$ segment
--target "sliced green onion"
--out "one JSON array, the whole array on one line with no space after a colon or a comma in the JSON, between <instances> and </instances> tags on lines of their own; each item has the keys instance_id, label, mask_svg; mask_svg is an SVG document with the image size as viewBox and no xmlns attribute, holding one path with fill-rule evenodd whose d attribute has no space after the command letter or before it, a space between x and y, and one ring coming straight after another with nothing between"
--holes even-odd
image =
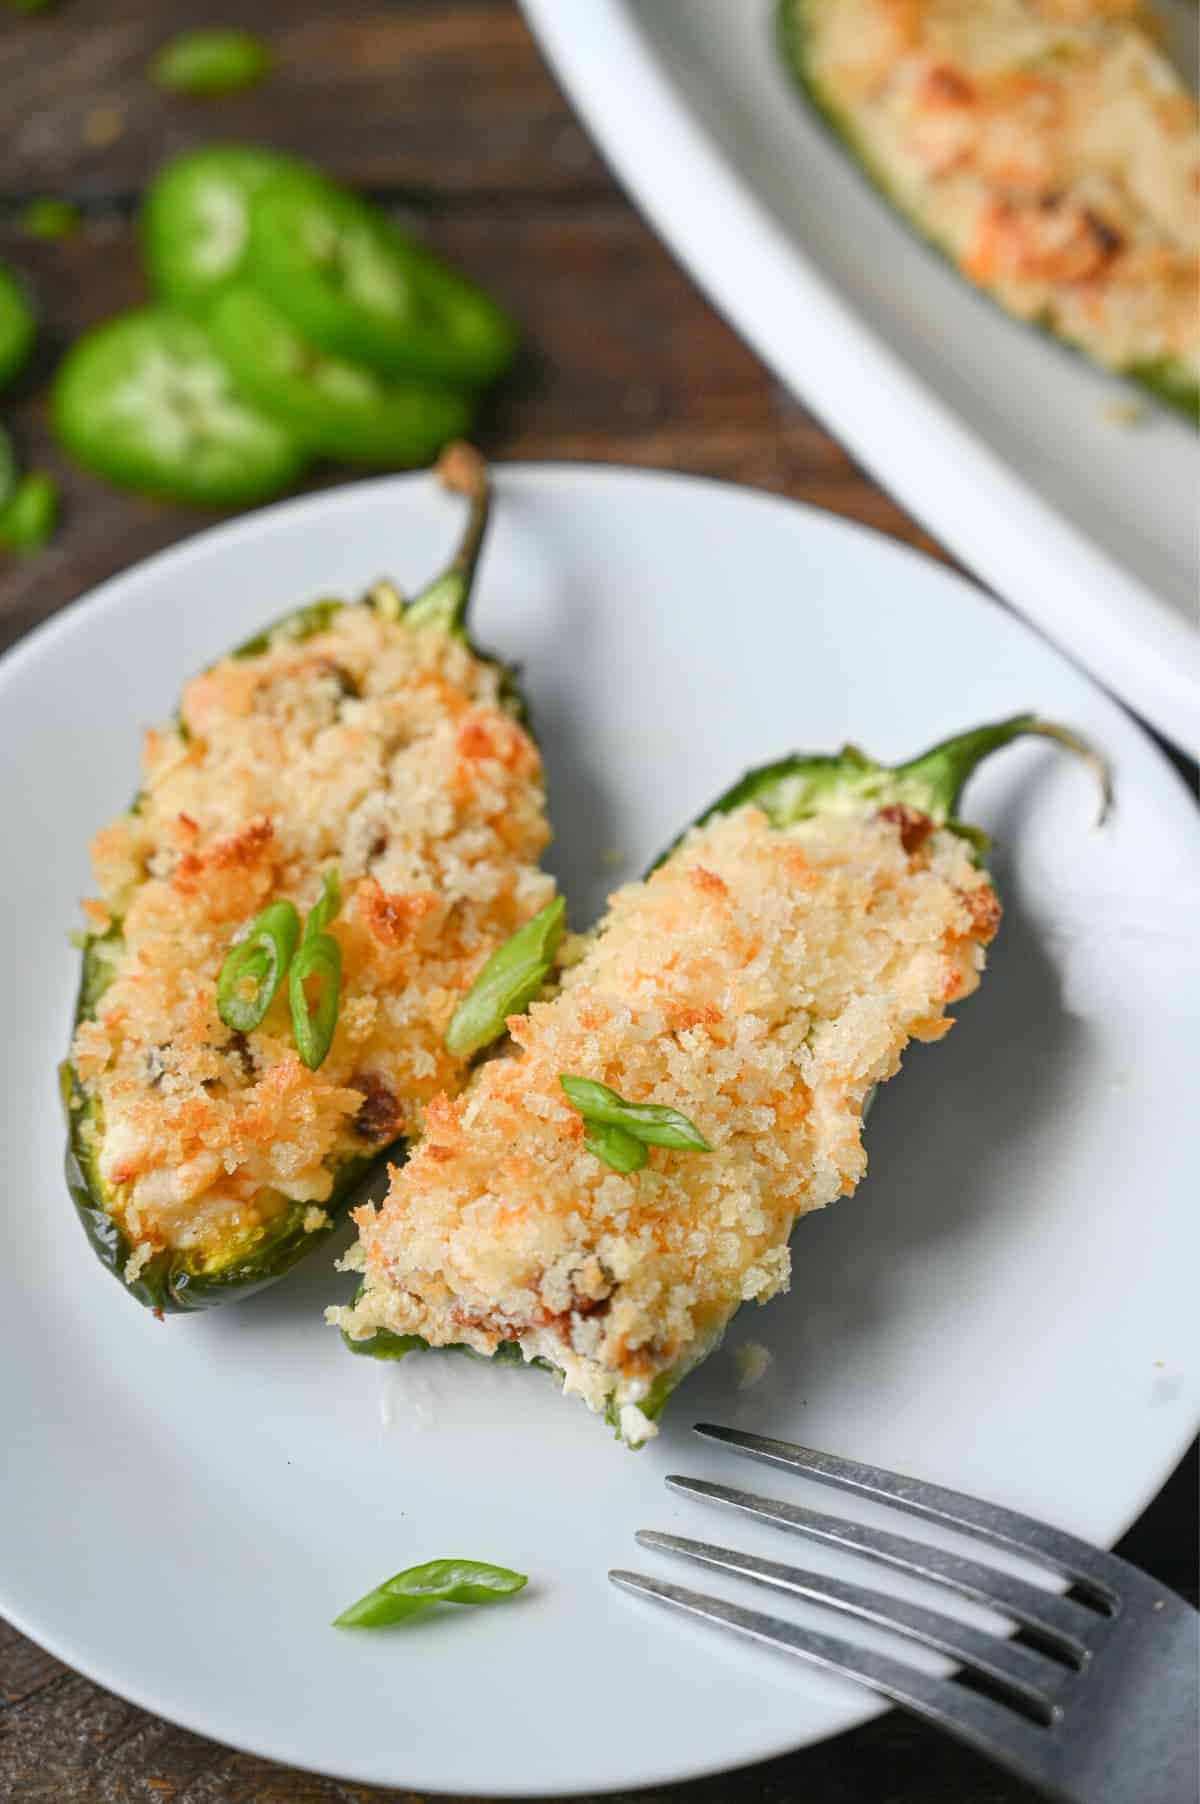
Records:
<instances>
[{"instance_id":1,"label":"sliced green onion","mask_svg":"<svg viewBox=\"0 0 1200 1804\"><path fill-rule=\"evenodd\" d=\"M587 1150L621 1174L627 1174L645 1167L648 1156L645 1144L619 1126L589 1122L585 1125L584 1140Z\"/></svg>"},{"instance_id":2,"label":"sliced green onion","mask_svg":"<svg viewBox=\"0 0 1200 1804\"><path fill-rule=\"evenodd\" d=\"M302 939L306 941L323 932L340 911L342 899L339 875L336 867L332 867L323 875L321 896L306 917Z\"/></svg>"},{"instance_id":3,"label":"sliced green onion","mask_svg":"<svg viewBox=\"0 0 1200 1804\"><path fill-rule=\"evenodd\" d=\"M302 1060L310 1070L316 1070L326 1057L332 1041L338 1014L341 973L341 951L338 943L330 934L319 932L304 939L293 959L288 976L289 996L295 1041ZM310 1006L305 986L311 979L319 982L319 994L315 1009Z\"/></svg>"},{"instance_id":4,"label":"sliced green onion","mask_svg":"<svg viewBox=\"0 0 1200 1804\"><path fill-rule=\"evenodd\" d=\"M82 218L79 208L69 200L53 197L40 197L28 203L21 214L21 226L28 236L45 239L56 239L72 235L80 228Z\"/></svg>"},{"instance_id":5,"label":"sliced green onion","mask_svg":"<svg viewBox=\"0 0 1200 1804\"><path fill-rule=\"evenodd\" d=\"M224 961L217 982L217 1008L222 1022L232 1030L245 1033L260 1025L280 987L299 939L299 917L291 901L280 901L269 905L253 920L244 936L232 945Z\"/></svg>"},{"instance_id":6,"label":"sliced green onion","mask_svg":"<svg viewBox=\"0 0 1200 1804\"><path fill-rule=\"evenodd\" d=\"M179 92L203 96L235 92L252 86L264 77L271 65L271 54L264 42L251 32L234 28L209 28L183 33L168 41L161 49L151 65L151 77L157 85Z\"/></svg>"},{"instance_id":7,"label":"sliced green onion","mask_svg":"<svg viewBox=\"0 0 1200 1804\"><path fill-rule=\"evenodd\" d=\"M454 1013L445 1036L445 1046L456 1057L468 1057L503 1035L508 1016L523 1012L535 998L552 969L564 929L565 903L560 896L551 902L506 941L485 963L471 988Z\"/></svg>"},{"instance_id":8,"label":"sliced green onion","mask_svg":"<svg viewBox=\"0 0 1200 1804\"><path fill-rule=\"evenodd\" d=\"M458 1559L442 1559L415 1566L395 1575L351 1605L336 1618L334 1626L364 1628L386 1626L422 1612L435 1603L481 1604L499 1601L520 1591L528 1583L525 1576L509 1569L477 1561Z\"/></svg>"},{"instance_id":9,"label":"sliced green onion","mask_svg":"<svg viewBox=\"0 0 1200 1804\"><path fill-rule=\"evenodd\" d=\"M562 1075L559 1082L572 1106L589 1122L618 1128L641 1143L681 1150L712 1151L710 1145L692 1121L677 1110L658 1105L628 1103L605 1084L569 1075Z\"/></svg>"}]
</instances>

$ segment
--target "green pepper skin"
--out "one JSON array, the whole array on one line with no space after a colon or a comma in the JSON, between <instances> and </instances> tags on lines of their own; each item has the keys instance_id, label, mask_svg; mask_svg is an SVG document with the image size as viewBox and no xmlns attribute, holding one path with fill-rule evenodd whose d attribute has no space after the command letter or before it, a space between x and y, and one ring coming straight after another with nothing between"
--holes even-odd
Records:
<instances>
[{"instance_id":1,"label":"green pepper skin","mask_svg":"<svg viewBox=\"0 0 1200 1804\"><path fill-rule=\"evenodd\" d=\"M1078 734L1029 712L952 736L905 763L892 767L876 764L849 744L836 754L795 753L746 773L694 819L695 827L750 803L760 807L774 827L781 828L821 814L864 814L890 806L911 807L968 842L978 863L990 844L982 831L956 818L964 786L980 763L995 751L1025 736L1046 739L1073 752L1093 771L1101 791L1101 821L1112 803L1109 771L1096 752ZM659 1374L638 1408L653 1422L686 1375L715 1351L726 1330L723 1326L711 1343L673 1369ZM357 1341L342 1330L344 1345L354 1353L395 1361L427 1345L421 1337L381 1329ZM610 1398L605 1418L621 1440L618 1406ZM683 837L681 833L646 871L648 876L669 858ZM491 1358L522 1358L517 1346L503 1343ZM530 1362L555 1372L548 1361ZM874 1093L864 1103L864 1118ZM352 1302L362 1299L361 1285Z\"/></svg>"},{"instance_id":2,"label":"green pepper skin","mask_svg":"<svg viewBox=\"0 0 1200 1804\"><path fill-rule=\"evenodd\" d=\"M273 1282L318 1245L375 1171L405 1155L405 1140L348 1159L339 1166L330 1197L319 1206L328 1218L326 1227L306 1231L303 1222L313 1204L292 1203L258 1243L233 1255L226 1263L204 1269L190 1262L187 1253L168 1248L152 1257L131 1282L123 1275L134 1248L106 1203L105 1187L84 1129L93 1110L69 1057L59 1068L60 1091L67 1119L66 1184L95 1256L142 1305L162 1315L188 1313L249 1295ZM386 584L367 597L368 602L389 617L401 617L415 625L440 623L446 631L467 638L466 613L471 586L487 523L489 498L486 470L476 453L461 445L448 452L440 470L445 484L469 496L472 511L464 537L449 567L400 613L401 603ZM85 937L74 1027L93 1017L111 978L111 953L121 945L118 922L103 934ZM346 603L325 599L300 607L235 648L233 657L259 656L275 636L284 632L299 642L326 629ZM514 710L523 707L513 686ZM486 663L499 661L476 652Z\"/></svg>"},{"instance_id":3,"label":"green pepper skin","mask_svg":"<svg viewBox=\"0 0 1200 1804\"><path fill-rule=\"evenodd\" d=\"M878 193L898 212L910 228L965 281L953 255L940 239L908 213L893 190L885 170L870 155L853 128L819 87L811 71L806 26L802 18L804 0L776 0L775 37L782 63L816 116ZM1107 375L1125 379L1196 427L1200 427L1200 380L1178 361L1164 360L1115 369L1098 361L1083 347L1061 334L1047 319L1029 322L1061 348L1084 360ZM970 282L966 285L1012 319L1017 317L1001 306L986 288Z\"/></svg>"}]
</instances>

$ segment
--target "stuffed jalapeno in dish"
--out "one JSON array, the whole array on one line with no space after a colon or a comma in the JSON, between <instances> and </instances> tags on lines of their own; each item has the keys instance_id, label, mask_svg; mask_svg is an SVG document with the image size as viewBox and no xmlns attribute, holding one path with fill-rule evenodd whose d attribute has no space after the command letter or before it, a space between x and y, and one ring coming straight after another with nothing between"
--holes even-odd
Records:
<instances>
[{"instance_id":1,"label":"stuffed jalapeno in dish","mask_svg":"<svg viewBox=\"0 0 1200 1804\"><path fill-rule=\"evenodd\" d=\"M302 609L192 679L174 724L145 734L142 788L132 807L97 835L92 851L101 900L84 903L88 926L76 1029L62 1079L69 1120L68 1184L96 1253L142 1303L168 1312L208 1306L271 1281L314 1245L374 1158L413 1133L419 1106L461 1082L467 1063L444 1046L446 1024L487 956L547 901L552 886L535 864L547 838L540 760L506 670L469 643L465 607L489 508L485 471L473 452L458 446L443 461L444 480L470 495L471 518L450 568L407 606L387 583L356 604L324 602Z\"/></svg>"},{"instance_id":2,"label":"stuffed jalapeno in dish","mask_svg":"<svg viewBox=\"0 0 1200 1804\"><path fill-rule=\"evenodd\" d=\"M438 1097L426 1112L423 1138L381 1205L356 1212L361 1238L347 1263L363 1275L354 1303L327 1313L356 1349L394 1358L423 1343L543 1361L632 1445L654 1432L653 1419L682 1377L712 1350L742 1303L767 1300L789 1284L789 1239L798 1217L854 1190L866 1168L861 1123L873 1088L895 1074L909 1040L938 1040L952 1024L946 1008L975 989L1001 909L978 855L982 836L954 818L963 784L982 756L1027 733L1053 738L1090 757L1075 737L1030 716L960 735L901 767L880 767L850 748L837 757L793 757L751 773L715 803L644 879L615 893L603 922L568 957L558 992L506 1022L519 1054L486 1060L457 1101ZM530 980L528 927L515 942L513 991ZM478 993L501 994L502 951L481 976Z\"/></svg>"},{"instance_id":3,"label":"stuffed jalapeno in dish","mask_svg":"<svg viewBox=\"0 0 1200 1804\"><path fill-rule=\"evenodd\" d=\"M1015 316L1039 324L1112 372L1130 377L1194 421L1200 414L1200 130L1194 98L1162 53L1154 17L1136 0L800 0L778 0L782 54L809 98L864 169L921 233L943 250L964 276Z\"/></svg>"}]
</instances>

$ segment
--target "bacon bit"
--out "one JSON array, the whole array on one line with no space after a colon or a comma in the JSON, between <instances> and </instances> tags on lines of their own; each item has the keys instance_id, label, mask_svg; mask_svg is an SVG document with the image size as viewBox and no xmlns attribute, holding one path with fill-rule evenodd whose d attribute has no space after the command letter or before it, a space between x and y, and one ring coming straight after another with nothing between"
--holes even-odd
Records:
<instances>
[{"instance_id":1,"label":"bacon bit","mask_svg":"<svg viewBox=\"0 0 1200 1804\"><path fill-rule=\"evenodd\" d=\"M925 812L906 804L897 803L888 805L878 811L877 818L897 826L902 849L910 856L921 847L933 832L934 824L930 816Z\"/></svg>"},{"instance_id":2,"label":"bacon bit","mask_svg":"<svg viewBox=\"0 0 1200 1804\"><path fill-rule=\"evenodd\" d=\"M192 816L184 811L180 811L177 816L178 823L191 835L199 833L199 825Z\"/></svg>"},{"instance_id":3,"label":"bacon bit","mask_svg":"<svg viewBox=\"0 0 1200 1804\"><path fill-rule=\"evenodd\" d=\"M354 1131L361 1138L374 1145L383 1145L396 1138L403 1124L403 1118L396 1096L384 1081L375 1073L366 1072L352 1074L346 1081L347 1088L362 1092L363 1102L354 1119Z\"/></svg>"},{"instance_id":4,"label":"bacon bit","mask_svg":"<svg viewBox=\"0 0 1200 1804\"><path fill-rule=\"evenodd\" d=\"M438 908L438 898L430 892L417 892L407 895L386 892L374 877L367 877L359 887L357 894L358 911L372 936L383 945L397 947L408 941L421 921Z\"/></svg>"},{"instance_id":5,"label":"bacon bit","mask_svg":"<svg viewBox=\"0 0 1200 1804\"><path fill-rule=\"evenodd\" d=\"M728 895L728 886L720 876L700 864L689 870L689 878L694 887L700 892L723 897Z\"/></svg>"},{"instance_id":6,"label":"bacon bit","mask_svg":"<svg viewBox=\"0 0 1200 1804\"><path fill-rule=\"evenodd\" d=\"M1002 919L1002 907L991 885L985 882L974 888L957 891L970 917L973 931L971 936L986 945L994 938Z\"/></svg>"},{"instance_id":7,"label":"bacon bit","mask_svg":"<svg viewBox=\"0 0 1200 1804\"><path fill-rule=\"evenodd\" d=\"M919 102L932 110L975 106L978 98L976 87L962 72L946 64L938 64L928 70L921 81L918 93Z\"/></svg>"},{"instance_id":8,"label":"bacon bit","mask_svg":"<svg viewBox=\"0 0 1200 1804\"><path fill-rule=\"evenodd\" d=\"M151 1312L154 1318L160 1322L164 1321L165 1317L163 1309L159 1306L155 1306Z\"/></svg>"},{"instance_id":9,"label":"bacon bit","mask_svg":"<svg viewBox=\"0 0 1200 1804\"><path fill-rule=\"evenodd\" d=\"M435 1162L444 1162L455 1158L455 1149L449 1146L425 1141L423 1145L424 1156Z\"/></svg>"},{"instance_id":10,"label":"bacon bit","mask_svg":"<svg viewBox=\"0 0 1200 1804\"><path fill-rule=\"evenodd\" d=\"M1106 260L1118 254L1124 243L1123 235L1089 207L1083 210L1083 218L1086 229Z\"/></svg>"}]
</instances>

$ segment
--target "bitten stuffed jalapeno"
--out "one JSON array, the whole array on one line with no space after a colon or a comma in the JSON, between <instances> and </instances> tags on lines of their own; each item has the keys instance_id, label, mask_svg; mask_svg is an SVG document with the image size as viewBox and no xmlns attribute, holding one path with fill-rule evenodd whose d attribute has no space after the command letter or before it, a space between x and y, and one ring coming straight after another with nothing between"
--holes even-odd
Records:
<instances>
[{"instance_id":1,"label":"bitten stuffed jalapeno","mask_svg":"<svg viewBox=\"0 0 1200 1804\"><path fill-rule=\"evenodd\" d=\"M450 569L406 606L387 584L355 606L326 601L301 610L190 681L175 724L145 736L144 785L132 808L97 835L92 850L102 900L85 903L89 931L75 1034L63 1077L70 1124L68 1184L98 1256L142 1303L170 1312L207 1306L267 1283L312 1248L374 1158L412 1133L420 1104L461 1082L467 1062L444 1047L445 1025L487 956L546 901L551 883L534 864L547 839L540 760L505 669L470 646L463 621L488 511L484 466L461 445L443 461L445 479L471 496L471 524Z\"/></svg>"},{"instance_id":2,"label":"bitten stuffed jalapeno","mask_svg":"<svg viewBox=\"0 0 1200 1804\"><path fill-rule=\"evenodd\" d=\"M798 1217L852 1191L866 1170L862 1118L873 1088L895 1074L909 1040L938 1040L952 1024L946 1008L975 989L1001 909L978 855L981 836L954 818L961 786L983 755L1026 733L1052 737L1089 756L1073 736L1028 716L956 737L903 767L881 768L849 748L838 757L793 757L749 774L713 806L643 881L621 888L580 956L568 962L557 994L507 1022L521 1055L485 1061L457 1101L439 1097L427 1109L422 1140L380 1207L357 1211L361 1240L348 1263L364 1273L354 1304L327 1312L356 1348L393 1358L418 1345L463 1345L483 1355L514 1351L549 1365L631 1445L646 1439L669 1392L716 1344L741 1303L767 1300L789 1284L789 1238Z\"/></svg>"}]
</instances>

